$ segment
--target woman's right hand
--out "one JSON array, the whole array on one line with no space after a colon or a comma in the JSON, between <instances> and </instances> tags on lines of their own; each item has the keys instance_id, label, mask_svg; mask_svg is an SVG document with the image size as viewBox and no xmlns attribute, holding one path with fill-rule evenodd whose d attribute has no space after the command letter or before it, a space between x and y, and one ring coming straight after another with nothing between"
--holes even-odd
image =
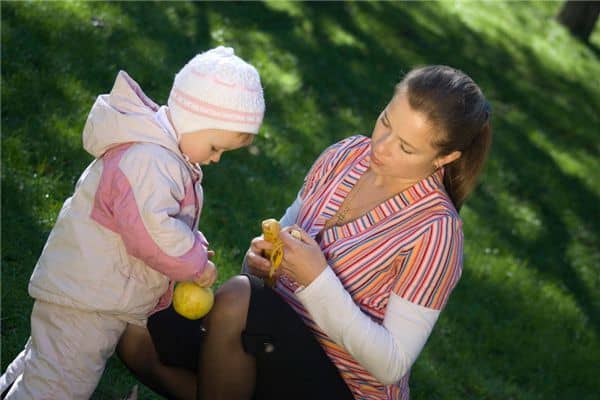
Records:
<instances>
[{"instance_id":1,"label":"woman's right hand","mask_svg":"<svg viewBox=\"0 0 600 400\"><path fill-rule=\"evenodd\" d=\"M246 272L247 272L260 278L264 278L268 276L271 267L271 263L269 259L265 258L264 251L272 249L273 245L269 242L265 240L262 235L252 239L250 246L246 254L244 261Z\"/></svg>"}]
</instances>

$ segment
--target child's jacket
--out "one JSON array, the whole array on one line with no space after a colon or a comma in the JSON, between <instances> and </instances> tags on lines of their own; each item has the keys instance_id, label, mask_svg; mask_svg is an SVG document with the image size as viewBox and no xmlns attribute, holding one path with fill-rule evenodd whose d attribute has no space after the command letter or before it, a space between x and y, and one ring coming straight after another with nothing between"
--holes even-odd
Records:
<instances>
[{"instance_id":1,"label":"child's jacket","mask_svg":"<svg viewBox=\"0 0 600 400\"><path fill-rule=\"evenodd\" d=\"M203 235L195 229L202 204L201 172L190 167L179 150L177 137L165 113L166 107L159 107L142 92L138 84L121 70L110 94L98 97L88 117L83 134L84 148L96 158L82 174L71 197L65 201L30 280L29 293L33 298L80 309L114 314L127 322L144 323L149 314L170 304L172 297L173 281L189 280L201 274L207 262L207 243Z\"/></svg>"}]
</instances>

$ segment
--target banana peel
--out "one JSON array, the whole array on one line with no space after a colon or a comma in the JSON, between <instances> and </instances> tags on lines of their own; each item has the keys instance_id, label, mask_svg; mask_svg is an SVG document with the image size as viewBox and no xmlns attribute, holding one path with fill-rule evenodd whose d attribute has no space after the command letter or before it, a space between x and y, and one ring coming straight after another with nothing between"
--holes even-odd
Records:
<instances>
[{"instance_id":1,"label":"banana peel","mask_svg":"<svg viewBox=\"0 0 600 400\"><path fill-rule=\"evenodd\" d=\"M281 229L280 223L275 218L270 218L263 221L261 225L264 239L274 245L273 248L265 251L265 256L271 261L271 267L268 276L265 281L268 286L273 287L275 286L275 272L280 267L283 257L283 243L279 237ZM301 240L301 236L300 232L296 230L292 230L290 233L296 239Z\"/></svg>"}]
</instances>

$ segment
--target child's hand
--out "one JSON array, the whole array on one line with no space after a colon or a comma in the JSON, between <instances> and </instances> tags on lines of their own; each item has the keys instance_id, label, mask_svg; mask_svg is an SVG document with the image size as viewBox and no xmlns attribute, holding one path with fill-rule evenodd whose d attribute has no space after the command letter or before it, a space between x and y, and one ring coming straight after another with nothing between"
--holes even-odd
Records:
<instances>
[{"instance_id":1,"label":"child's hand","mask_svg":"<svg viewBox=\"0 0 600 400\"><path fill-rule=\"evenodd\" d=\"M215 266L212 261L207 261L207 263L202 274L197 278L193 280L198 286L203 287L211 287L215 282L217 278L217 271Z\"/></svg>"}]
</instances>

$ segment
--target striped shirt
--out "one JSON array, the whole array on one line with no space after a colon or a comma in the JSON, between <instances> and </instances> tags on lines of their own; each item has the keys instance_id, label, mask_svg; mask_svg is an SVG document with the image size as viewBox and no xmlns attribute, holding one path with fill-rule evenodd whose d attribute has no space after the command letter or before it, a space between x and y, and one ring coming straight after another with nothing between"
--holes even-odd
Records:
<instances>
[{"instance_id":1,"label":"striped shirt","mask_svg":"<svg viewBox=\"0 0 600 400\"><path fill-rule=\"evenodd\" d=\"M314 238L320 234L320 246L330 266L360 309L374 321L381 324L384 318L390 294L394 293L406 300L421 306L437 310L442 310L461 275L463 246L462 223L442 183L443 172L439 171L381 203L367 213L343 225L324 229L326 223L337 211L350 191L369 166L371 140L363 136L353 136L330 146L317 160L307 175L300 193L302 203L296 223ZM299 286L282 275L276 290L301 316L313 332L357 399L409 399L408 373L395 384L385 385L379 382L354 359L349 353L320 330L294 293Z\"/></svg>"}]
</instances>

